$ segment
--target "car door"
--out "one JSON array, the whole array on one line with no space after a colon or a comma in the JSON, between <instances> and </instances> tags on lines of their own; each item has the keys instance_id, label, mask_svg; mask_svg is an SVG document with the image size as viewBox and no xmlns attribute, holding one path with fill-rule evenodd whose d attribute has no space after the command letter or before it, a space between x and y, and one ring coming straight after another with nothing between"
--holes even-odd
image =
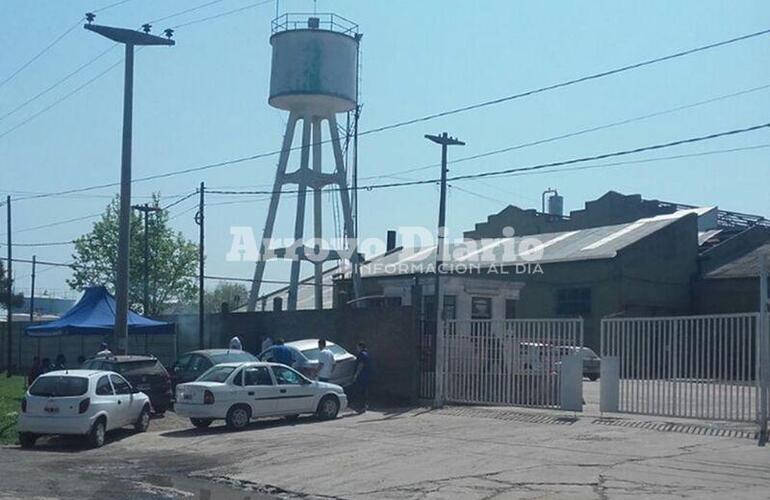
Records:
<instances>
[{"instance_id":1,"label":"car door","mask_svg":"<svg viewBox=\"0 0 770 500\"><path fill-rule=\"evenodd\" d=\"M313 406L314 400L314 386L306 379L292 369L285 366L275 365L271 365L278 390L276 412L285 415L289 415L316 411Z\"/></svg>"},{"instance_id":2,"label":"car door","mask_svg":"<svg viewBox=\"0 0 770 500\"><path fill-rule=\"evenodd\" d=\"M277 414L279 390L273 379L269 369L265 366L249 366L244 368L243 373L243 385L246 396L252 409L252 416L257 417Z\"/></svg>"},{"instance_id":3,"label":"car door","mask_svg":"<svg viewBox=\"0 0 770 500\"><path fill-rule=\"evenodd\" d=\"M194 381L210 368L214 365L212 362L204 356L197 354L195 354L191 357L186 376L190 378L184 381Z\"/></svg>"},{"instance_id":4,"label":"car door","mask_svg":"<svg viewBox=\"0 0 770 500\"><path fill-rule=\"evenodd\" d=\"M136 408L136 404L132 404L134 400L130 384L122 377L116 374L111 374L109 377L115 391L116 403L116 419L117 427L121 427L133 423L138 415L138 410L134 416L133 412Z\"/></svg>"},{"instance_id":5,"label":"car door","mask_svg":"<svg viewBox=\"0 0 770 500\"><path fill-rule=\"evenodd\" d=\"M121 425L121 418L119 408L117 404L118 399L110 382L108 375L103 375L98 380L94 391L95 397L94 405L106 411L108 416L107 421L108 430Z\"/></svg>"}]
</instances>

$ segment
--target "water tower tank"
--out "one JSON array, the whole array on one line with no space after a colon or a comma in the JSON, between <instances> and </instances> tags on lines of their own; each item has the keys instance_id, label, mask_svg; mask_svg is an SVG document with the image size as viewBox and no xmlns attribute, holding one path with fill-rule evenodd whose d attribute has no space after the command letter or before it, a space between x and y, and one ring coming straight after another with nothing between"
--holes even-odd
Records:
<instances>
[{"instance_id":1,"label":"water tower tank","mask_svg":"<svg viewBox=\"0 0 770 500\"><path fill-rule=\"evenodd\" d=\"M548 215L563 216L563 204L564 200L562 195L555 194L548 198Z\"/></svg>"},{"instance_id":2,"label":"water tower tank","mask_svg":"<svg viewBox=\"0 0 770 500\"><path fill-rule=\"evenodd\" d=\"M334 14L311 15L287 14L273 21L273 34L270 40L272 47L272 58L269 105L283 110L300 111L307 109L338 113L355 109L357 97L358 46L360 39L357 25Z\"/></svg>"}]
</instances>

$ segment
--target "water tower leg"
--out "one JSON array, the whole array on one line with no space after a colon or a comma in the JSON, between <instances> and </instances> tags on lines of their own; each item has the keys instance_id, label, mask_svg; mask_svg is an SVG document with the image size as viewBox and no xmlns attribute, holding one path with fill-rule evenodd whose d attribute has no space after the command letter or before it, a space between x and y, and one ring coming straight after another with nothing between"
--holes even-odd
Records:
<instances>
[{"instance_id":1,"label":"water tower leg","mask_svg":"<svg viewBox=\"0 0 770 500\"><path fill-rule=\"evenodd\" d=\"M358 257L357 238L353 227L352 212L350 200L350 196L347 184L347 175L344 163L336 117L332 114L329 118L329 125L335 159L339 187L344 221L344 228L345 236L350 242L349 247L355 250L351 255L351 263L353 267L352 279L353 283L354 299L362 297L362 285L360 277L357 271L359 267Z\"/></svg>"},{"instance_id":2,"label":"water tower leg","mask_svg":"<svg viewBox=\"0 0 770 500\"><path fill-rule=\"evenodd\" d=\"M313 174L317 181L320 180L322 172L322 145L321 118L314 117L312 123L313 149ZM314 188L314 236L315 240L314 247L315 254L318 255L321 247L322 229L322 187L319 182ZM315 309L323 309L323 292L322 288L323 270L323 262L316 262L314 265L314 285Z\"/></svg>"},{"instance_id":3,"label":"water tower leg","mask_svg":"<svg viewBox=\"0 0 770 500\"><path fill-rule=\"evenodd\" d=\"M262 239L260 242L260 256L257 262L251 287L248 304L248 311L255 311L265 267L266 262L264 256L267 249L266 244L272 238L275 220L279 203L281 189L283 185L290 152L292 145L297 121L299 120L299 115L293 112L289 116L285 132L276 175L274 183L265 226Z\"/></svg>"},{"instance_id":4,"label":"water tower leg","mask_svg":"<svg viewBox=\"0 0 770 500\"><path fill-rule=\"evenodd\" d=\"M298 194L295 224L294 239L294 244L297 248L297 251L302 251L304 247L303 240L304 233L305 213L307 182L309 175L309 165L311 130L311 124L312 118L309 116L303 116L303 125L300 173L298 177ZM299 276L300 272L302 257L294 255L292 258L289 289L287 305L288 310L296 310L297 306Z\"/></svg>"}]
</instances>

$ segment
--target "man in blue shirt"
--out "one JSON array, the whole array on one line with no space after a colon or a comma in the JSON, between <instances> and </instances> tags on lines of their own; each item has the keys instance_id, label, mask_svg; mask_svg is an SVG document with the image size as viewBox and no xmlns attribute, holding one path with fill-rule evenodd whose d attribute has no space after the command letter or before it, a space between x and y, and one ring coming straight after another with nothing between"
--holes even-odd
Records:
<instances>
[{"instance_id":1,"label":"man in blue shirt","mask_svg":"<svg viewBox=\"0 0 770 500\"><path fill-rule=\"evenodd\" d=\"M274 362L283 364L290 367L293 365L294 361L292 353L290 348L284 345L285 344L284 339L280 338L275 342L275 346L273 348L273 358Z\"/></svg>"},{"instance_id":2,"label":"man in blue shirt","mask_svg":"<svg viewBox=\"0 0 770 500\"><path fill-rule=\"evenodd\" d=\"M371 376L371 364L368 351L364 342L358 342L358 354L356 360L354 382L356 389L356 395L358 400L356 403L356 411L360 414L367 411L368 401L368 389Z\"/></svg>"}]
</instances>

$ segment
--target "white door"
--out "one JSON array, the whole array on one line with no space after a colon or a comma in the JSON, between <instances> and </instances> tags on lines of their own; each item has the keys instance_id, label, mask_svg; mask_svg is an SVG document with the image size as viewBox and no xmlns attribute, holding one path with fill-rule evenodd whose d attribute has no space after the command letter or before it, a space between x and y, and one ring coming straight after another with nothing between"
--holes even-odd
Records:
<instances>
[{"instance_id":1,"label":"white door","mask_svg":"<svg viewBox=\"0 0 770 500\"><path fill-rule=\"evenodd\" d=\"M243 390L252 409L252 416L257 417L278 414L278 405L279 389L274 382L271 376L269 369L265 366L250 366L243 369Z\"/></svg>"},{"instance_id":2,"label":"white door","mask_svg":"<svg viewBox=\"0 0 770 500\"><path fill-rule=\"evenodd\" d=\"M138 415L137 404L131 391L131 387L129 383L119 375L111 374L110 379L114 388L117 405L116 406L116 426L121 427L134 423Z\"/></svg>"},{"instance_id":3,"label":"white door","mask_svg":"<svg viewBox=\"0 0 770 500\"><path fill-rule=\"evenodd\" d=\"M314 389L310 382L294 370L284 366L274 366L271 367L275 378L278 390L277 411L281 414L291 415L292 414L314 412Z\"/></svg>"},{"instance_id":4,"label":"white door","mask_svg":"<svg viewBox=\"0 0 770 500\"><path fill-rule=\"evenodd\" d=\"M106 410L108 415L107 430L121 426L121 418L120 414L121 407L117 405L118 398L116 396L108 375L104 375L98 379L95 390L94 404Z\"/></svg>"}]
</instances>

